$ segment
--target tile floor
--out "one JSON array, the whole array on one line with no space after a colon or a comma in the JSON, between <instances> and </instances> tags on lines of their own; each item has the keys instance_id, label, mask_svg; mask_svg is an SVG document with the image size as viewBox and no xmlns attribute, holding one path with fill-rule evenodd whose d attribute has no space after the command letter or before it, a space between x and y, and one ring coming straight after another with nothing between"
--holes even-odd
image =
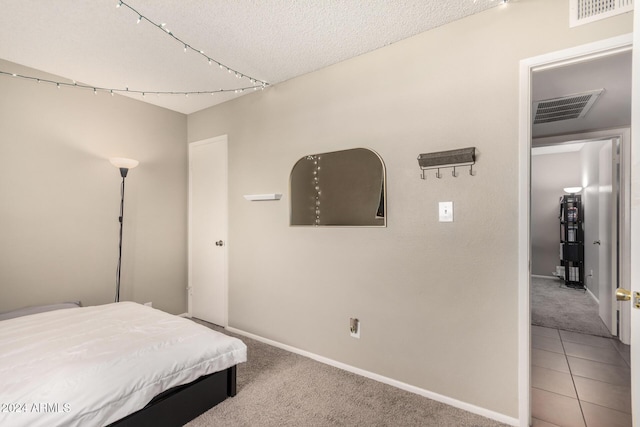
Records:
<instances>
[{"instance_id":1,"label":"tile floor","mask_svg":"<svg viewBox=\"0 0 640 427\"><path fill-rule=\"evenodd\" d=\"M532 361L531 374L532 396L532 414L534 427L560 426L604 427L631 426L630 359L630 347L621 343L617 340L561 330L536 326L532 326Z\"/></svg>"}]
</instances>

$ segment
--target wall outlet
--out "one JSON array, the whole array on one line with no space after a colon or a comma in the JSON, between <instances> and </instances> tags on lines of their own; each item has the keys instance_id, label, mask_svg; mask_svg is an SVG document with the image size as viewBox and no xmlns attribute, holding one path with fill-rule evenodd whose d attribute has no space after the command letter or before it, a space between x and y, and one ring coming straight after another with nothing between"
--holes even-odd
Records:
<instances>
[{"instance_id":1,"label":"wall outlet","mask_svg":"<svg viewBox=\"0 0 640 427\"><path fill-rule=\"evenodd\" d=\"M361 326L361 322L356 318L350 318L349 328L351 337L358 338L359 340L360 336Z\"/></svg>"},{"instance_id":2,"label":"wall outlet","mask_svg":"<svg viewBox=\"0 0 640 427\"><path fill-rule=\"evenodd\" d=\"M152 307L152 302L147 302L143 304L146 306Z\"/></svg>"}]
</instances>

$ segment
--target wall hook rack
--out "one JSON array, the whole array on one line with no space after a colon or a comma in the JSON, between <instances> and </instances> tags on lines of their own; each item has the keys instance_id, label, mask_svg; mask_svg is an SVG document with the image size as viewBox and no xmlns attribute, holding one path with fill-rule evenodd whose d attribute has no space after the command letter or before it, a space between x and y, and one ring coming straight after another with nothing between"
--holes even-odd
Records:
<instances>
[{"instance_id":1,"label":"wall hook rack","mask_svg":"<svg viewBox=\"0 0 640 427\"><path fill-rule=\"evenodd\" d=\"M475 147L422 154L420 154L417 158L421 172L421 178L426 180L425 171L428 170L436 169L436 178L442 178L440 171L440 169L447 168L453 168L452 175L454 177L458 177L456 170L457 167L464 166L469 166L469 172L471 176L474 176L473 166L475 163Z\"/></svg>"}]
</instances>

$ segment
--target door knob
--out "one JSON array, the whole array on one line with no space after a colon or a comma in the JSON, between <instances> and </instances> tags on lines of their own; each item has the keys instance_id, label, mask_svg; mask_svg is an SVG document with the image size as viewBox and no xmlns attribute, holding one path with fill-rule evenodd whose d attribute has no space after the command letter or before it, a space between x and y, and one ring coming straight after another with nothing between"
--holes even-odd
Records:
<instances>
[{"instance_id":1,"label":"door knob","mask_svg":"<svg viewBox=\"0 0 640 427\"><path fill-rule=\"evenodd\" d=\"M617 289L616 290L616 299L619 301L627 301L631 300L631 291L628 290L623 288L619 288Z\"/></svg>"},{"instance_id":2,"label":"door knob","mask_svg":"<svg viewBox=\"0 0 640 427\"><path fill-rule=\"evenodd\" d=\"M219 246L223 246L224 244L225 243L221 240L218 241L214 243L216 244L214 245Z\"/></svg>"},{"instance_id":3,"label":"door knob","mask_svg":"<svg viewBox=\"0 0 640 427\"><path fill-rule=\"evenodd\" d=\"M616 299L619 301L627 301L632 300L632 306L637 309L640 309L640 292L632 292L626 289L618 288L616 291Z\"/></svg>"},{"instance_id":4,"label":"door knob","mask_svg":"<svg viewBox=\"0 0 640 427\"><path fill-rule=\"evenodd\" d=\"M594 244L601 245L601 241L599 240L597 240L592 243Z\"/></svg>"}]
</instances>

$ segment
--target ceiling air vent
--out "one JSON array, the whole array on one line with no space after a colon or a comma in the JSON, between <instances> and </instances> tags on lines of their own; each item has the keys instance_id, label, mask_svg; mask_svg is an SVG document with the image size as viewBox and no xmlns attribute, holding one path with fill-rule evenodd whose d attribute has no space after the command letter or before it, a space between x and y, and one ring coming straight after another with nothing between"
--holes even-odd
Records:
<instances>
[{"instance_id":1,"label":"ceiling air vent","mask_svg":"<svg viewBox=\"0 0 640 427\"><path fill-rule=\"evenodd\" d=\"M570 27L574 27L580 25L611 17L620 14L628 12L633 10L633 0L570 0Z\"/></svg>"},{"instance_id":2,"label":"ceiling air vent","mask_svg":"<svg viewBox=\"0 0 640 427\"><path fill-rule=\"evenodd\" d=\"M587 92L547 100L535 101L533 107L534 119L533 124L541 124L584 117L604 90L600 89Z\"/></svg>"}]
</instances>

